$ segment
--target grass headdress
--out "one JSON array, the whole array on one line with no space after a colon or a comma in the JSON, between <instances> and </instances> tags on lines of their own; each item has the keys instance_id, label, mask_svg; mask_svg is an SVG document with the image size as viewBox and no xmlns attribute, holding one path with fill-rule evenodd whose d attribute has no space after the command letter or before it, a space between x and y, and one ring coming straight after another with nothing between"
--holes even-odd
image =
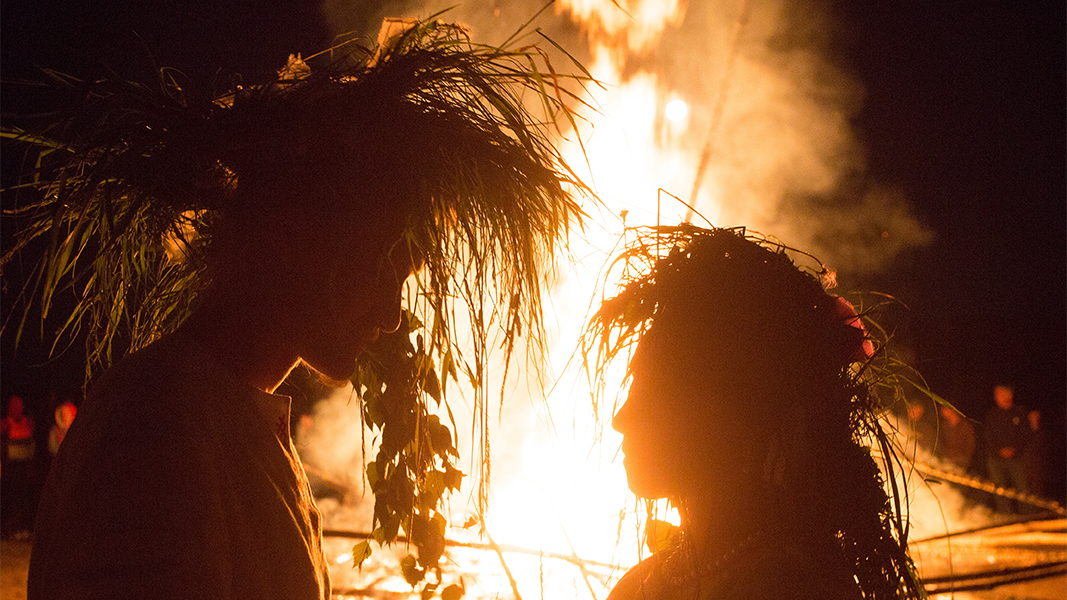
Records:
<instances>
[{"instance_id":1,"label":"grass headdress","mask_svg":"<svg viewBox=\"0 0 1067 600\"><path fill-rule=\"evenodd\" d=\"M29 255L33 266L19 300L50 318L60 295L74 300L61 322L59 334L87 334L90 364L104 364L178 326L202 286L215 226L238 213L269 212L272 201L294 202L292 195L250 198L241 188L276 183L292 187L370 177L420 196L421 206L410 215L406 235L427 260L421 287L438 318L433 325L432 345L447 350L452 333L451 304L457 296L476 306L491 292L502 308L478 317L485 325L496 319L505 328L508 352L519 334L540 340L540 294L555 248L584 213L572 194L584 190L551 144L546 129L568 110L569 95L537 66L548 62L535 46L507 49L472 44L460 28L429 22L401 27L375 49L346 44L318 56L311 64L292 59L276 80L255 86L240 86L214 99L187 98L177 74L164 70L155 84L112 80L84 82L52 73L72 99L67 107L29 128L4 127L4 138L29 144L36 162L21 184L5 189L5 213L20 224L16 238L0 260L3 267ZM325 198L328 203L375 202L341 194ZM531 101L547 109L540 120L529 111ZM4 323L21 333L25 322Z\"/></svg>"}]
</instances>

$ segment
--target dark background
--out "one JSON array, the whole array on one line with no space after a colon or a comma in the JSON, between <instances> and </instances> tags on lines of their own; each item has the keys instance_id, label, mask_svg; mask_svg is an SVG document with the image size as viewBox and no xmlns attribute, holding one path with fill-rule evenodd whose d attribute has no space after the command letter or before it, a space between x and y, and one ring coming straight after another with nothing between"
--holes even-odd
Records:
<instances>
[{"instance_id":1,"label":"dark background","mask_svg":"<svg viewBox=\"0 0 1067 600\"><path fill-rule=\"evenodd\" d=\"M864 108L855 122L868 152L873 178L900 186L936 239L930 246L907 252L893 267L869 282L871 288L892 293L910 308L900 319L900 334L932 388L978 420L992 404L991 389L998 380L1015 384L1018 402L1041 410L1050 448L1050 493L1062 502L1067 494L1065 391L1067 387L1067 200L1065 14L1064 3L996 2L954 3L858 0L831 4L840 22L839 45L842 58L866 88ZM0 7L0 108L5 118L34 109L32 91L14 82L36 77L35 64L90 78L111 69L127 78L149 78L158 64L176 67L188 74L197 94L228 87L233 72L255 82L280 67L289 52L325 49L331 39L315 2L174 2L7 0ZM83 371L77 351L48 362L42 349L27 343L14 356L11 331L4 330L0 382L3 400L16 392L37 404L38 421L50 424L54 389L58 396L79 394ZM16 270L7 269L3 311L9 313ZM0 162L7 178L18 161L7 153ZM10 241L9 222L1 233Z\"/></svg>"},{"instance_id":2,"label":"dark background","mask_svg":"<svg viewBox=\"0 0 1067 600\"><path fill-rule=\"evenodd\" d=\"M858 123L870 153L870 167L879 180L899 182L923 222L935 230L936 242L903 258L876 289L888 290L909 304L907 336L914 346L919 368L934 388L970 416L981 419L992 404L992 388L998 381L1015 385L1017 402L1040 410L1050 446L1049 492L1062 502L1067 471L1064 460L1067 318L1067 288L1065 154L1065 36L1064 3L975 2L966 6L947 3L856 2L845 10L859 30L849 56L868 93Z\"/></svg>"}]
</instances>

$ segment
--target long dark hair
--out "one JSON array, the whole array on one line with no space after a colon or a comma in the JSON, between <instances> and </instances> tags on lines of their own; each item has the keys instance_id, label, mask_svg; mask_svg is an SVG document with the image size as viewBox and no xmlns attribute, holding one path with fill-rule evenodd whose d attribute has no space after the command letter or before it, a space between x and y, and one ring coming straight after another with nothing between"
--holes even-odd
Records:
<instances>
[{"instance_id":1,"label":"long dark hair","mask_svg":"<svg viewBox=\"0 0 1067 600\"><path fill-rule=\"evenodd\" d=\"M874 350L849 303L824 291L828 273L822 266L798 268L782 244L736 229L704 229L687 225L641 229L613 263L623 272L619 293L603 302L586 332L587 348L596 356L593 368L599 395L607 388L605 365L642 343L641 360L650 360L685 376L673 378L682 393L693 397L694 411L710 410L723 418L744 448L744 459L734 466L752 486L748 507L777 528L818 545L831 561L854 576L865 598L891 598L923 595L906 550L906 530L898 501L893 502L869 447L891 454L891 445L877 420L878 398L872 391L870 365ZM713 407L700 407L701 390L718 390Z\"/></svg>"}]
</instances>

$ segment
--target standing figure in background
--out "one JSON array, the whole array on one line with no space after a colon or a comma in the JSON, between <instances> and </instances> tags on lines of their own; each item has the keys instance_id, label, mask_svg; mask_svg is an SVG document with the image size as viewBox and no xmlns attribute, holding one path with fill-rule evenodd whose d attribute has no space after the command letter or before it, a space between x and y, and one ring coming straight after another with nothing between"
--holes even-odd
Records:
<instances>
[{"instance_id":1,"label":"standing figure in background","mask_svg":"<svg viewBox=\"0 0 1067 600\"><path fill-rule=\"evenodd\" d=\"M906 412L909 426L916 446L926 452L931 453L938 452L937 446L938 438L936 412L927 409L934 404L929 400L924 401L919 400L908 403ZM915 451L917 448L909 448L909 451Z\"/></svg>"},{"instance_id":2,"label":"standing figure in background","mask_svg":"<svg viewBox=\"0 0 1067 600\"><path fill-rule=\"evenodd\" d=\"M822 599L911 598L923 593L906 552L901 521L893 513L877 466L860 440L865 435L885 437L876 420L877 400L855 366L870 360L874 350L851 303L825 292L821 279L794 264L781 245L731 229L701 229L687 225L651 229L628 247L619 260L625 281L620 294L603 302L589 330L587 352L595 352L598 381L613 357L629 357L630 393L611 423L623 436L622 447L629 488L642 499L668 499L680 511L681 532L668 544L627 572L611 592L609 600L756 598Z\"/></svg>"},{"instance_id":3,"label":"standing figure in background","mask_svg":"<svg viewBox=\"0 0 1067 600\"><path fill-rule=\"evenodd\" d=\"M990 480L999 487L1012 489L1021 493L1029 493L1030 489L1025 454L1033 433L1026 409L1014 402L1014 387L1004 384L997 384L994 389L995 406L987 413L983 426L983 437L986 447L986 464ZM1020 512L1014 499L996 495L995 504L998 512L1009 514Z\"/></svg>"},{"instance_id":4,"label":"standing figure in background","mask_svg":"<svg viewBox=\"0 0 1067 600\"><path fill-rule=\"evenodd\" d=\"M20 540L29 539L34 513L34 502L35 444L33 419L25 414L24 400L17 395L11 397L8 403L6 415L0 422L0 427L4 440L3 490L4 494L2 512L5 522L4 536Z\"/></svg>"},{"instance_id":5,"label":"standing figure in background","mask_svg":"<svg viewBox=\"0 0 1067 600\"><path fill-rule=\"evenodd\" d=\"M1046 493L1045 484L1047 469L1048 452L1046 435L1041 422L1041 413L1037 410L1030 410L1028 414L1028 420L1031 430L1031 439L1025 453L1025 460L1027 469L1030 492L1035 495L1042 496Z\"/></svg>"},{"instance_id":6,"label":"standing figure in background","mask_svg":"<svg viewBox=\"0 0 1067 600\"><path fill-rule=\"evenodd\" d=\"M68 430L73 422L77 412L76 406L72 402L66 401L58 406L55 411L55 423L52 427L49 433L48 445L50 454L54 457L57 453L60 446Z\"/></svg>"},{"instance_id":7,"label":"standing figure in background","mask_svg":"<svg viewBox=\"0 0 1067 600\"><path fill-rule=\"evenodd\" d=\"M973 424L965 418L951 406L940 406L939 411L941 418L938 429L940 456L963 472L970 471L976 446L976 434Z\"/></svg>"}]
</instances>

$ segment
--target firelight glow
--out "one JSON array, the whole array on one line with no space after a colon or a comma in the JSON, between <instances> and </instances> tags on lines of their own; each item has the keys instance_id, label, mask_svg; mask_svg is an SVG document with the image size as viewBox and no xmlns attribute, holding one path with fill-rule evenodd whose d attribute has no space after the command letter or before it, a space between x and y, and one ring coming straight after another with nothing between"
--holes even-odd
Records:
<instances>
[{"instance_id":1,"label":"firelight glow","mask_svg":"<svg viewBox=\"0 0 1067 600\"><path fill-rule=\"evenodd\" d=\"M686 217L689 208L660 189L689 202L704 148L710 148L710 159L694 197L697 211L716 226L747 225L808 249L815 233L825 233L814 212L798 223L782 213L783 199L828 195L857 166L847 157L861 156L849 126L856 86L816 40L811 47L782 46L779 39L797 28L791 20L804 13L783 0L753 3L746 25L740 31L743 0L710 0L705 4L650 0L560 0L554 11L577 24L590 46L586 68L602 85L588 85L581 99L596 110L578 121L579 131L568 133L558 146L567 163L596 191L601 204L586 207L591 217L583 233L569 238L568 252L575 262L562 265L544 308L549 337L548 391L512 376L498 414L491 424L492 474L486 530L498 544L530 549L535 555L506 554L514 583L479 574L466 584L467 599L512 597L513 587L524 597L602 598L626 568L642 557L638 515L644 508L628 490L619 450L622 437L611 429L612 402L625 398L625 388L594 411L577 351L579 334L595 303L614 292L615 281L604 281L603 267L628 225L676 224ZM470 474L451 502L450 540L469 534L460 527L470 515L478 468L471 463L456 465ZM469 392L450 393L462 457L477 455L471 444ZM501 559L486 554L452 558L464 576L500 566ZM537 552L562 554L616 566L590 575L569 564L544 560ZM678 53L674 70L649 55L670 34ZM386 589L365 564L365 577L351 586ZM478 23L478 8L459 9L456 18ZM616 364L606 380L622 383L626 365ZM354 572L345 565L332 572L336 583ZM722 92L721 120L712 127L718 92ZM491 390L504 370L499 364L489 372ZM677 513L663 508L658 518L678 523ZM877 214L894 214L893 203L882 202ZM729 56L736 57L729 78L722 77ZM708 89L702 84L726 80L726 89ZM821 32L806 24L801 30L817 39ZM687 12L691 13L693 27L685 31Z\"/></svg>"},{"instance_id":2,"label":"firelight glow","mask_svg":"<svg viewBox=\"0 0 1067 600\"><path fill-rule=\"evenodd\" d=\"M668 120L675 122L683 121L688 115L688 105L683 100L677 99L673 99L666 104L665 111L665 115Z\"/></svg>"}]
</instances>

